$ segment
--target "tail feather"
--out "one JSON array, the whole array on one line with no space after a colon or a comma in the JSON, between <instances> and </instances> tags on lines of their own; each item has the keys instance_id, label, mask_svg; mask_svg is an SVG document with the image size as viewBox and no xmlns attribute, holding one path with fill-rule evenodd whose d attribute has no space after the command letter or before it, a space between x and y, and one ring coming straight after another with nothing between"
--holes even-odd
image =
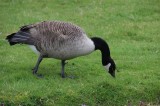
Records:
<instances>
[{"instance_id":1,"label":"tail feather","mask_svg":"<svg viewBox=\"0 0 160 106\"><path fill-rule=\"evenodd\" d=\"M9 45L22 44L20 43L25 44L33 45L33 40L30 35L31 34L24 32L20 31L16 33L13 33L7 36L6 39L7 40L9 40L7 41L11 44Z\"/></svg>"},{"instance_id":2,"label":"tail feather","mask_svg":"<svg viewBox=\"0 0 160 106\"><path fill-rule=\"evenodd\" d=\"M20 38L25 39L29 39L31 37L25 36L17 35L17 34L13 36L16 38Z\"/></svg>"}]
</instances>

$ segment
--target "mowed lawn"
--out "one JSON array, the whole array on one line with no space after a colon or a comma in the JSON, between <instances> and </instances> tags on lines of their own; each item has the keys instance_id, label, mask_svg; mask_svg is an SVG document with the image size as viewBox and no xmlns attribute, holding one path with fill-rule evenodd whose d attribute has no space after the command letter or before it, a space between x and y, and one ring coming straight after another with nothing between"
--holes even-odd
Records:
<instances>
[{"instance_id":1,"label":"mowed lawn","mask_svg":"<svg viewBox=\"0 0 160 106\"><path fill-rule=\"evenodd\" d=\"M135 106L143 104L144 105L160 105L160 0L0 0L0 105L17 106L64 106L119 106L130 105ZM61 79L60 72L61 67L60 60L52 59L44 59L41 64L38 73L43 74L45 78L38 78L32 75L32 69L36 62L38 57L27 45L20 45L10 46L5 39L6 36L18 30L20 26L37 22L44 21L46 20L59 20L71 22L77 24L85 30L89 37L97 36L106 40L109 45L111 50L111 54L117 65L116 78L112 78L105 70L101 63L101 54L98 50L89 55L69 60L66 66L66 73L69 77L71 75L75 77L74 79L68 78Z\"/></svg>"}]
</instances>

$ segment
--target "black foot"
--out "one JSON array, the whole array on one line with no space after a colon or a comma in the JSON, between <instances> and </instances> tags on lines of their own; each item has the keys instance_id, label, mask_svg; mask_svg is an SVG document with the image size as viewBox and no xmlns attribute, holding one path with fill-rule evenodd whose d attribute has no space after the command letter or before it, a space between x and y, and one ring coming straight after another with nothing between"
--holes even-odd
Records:
<instances>
[{"instance_id":1,"label":"black foot","mask_svg":"<svg viewBox=\"0 0 160 106\"><path fill-rule=\"evenodd\" d=\"M75 79L77 77L73 76L66 76L66 73L65 75L60 73L60 75L62 78L66 78Z\"/></svg>"},{"instance_id":2,"label":"black foot","mask_svg":"<svg viewBox=\"0 0 160 106\"><path fill-rule=\"evenodd\" d=\"M63 78L65 78L67 77L63 74L61 74L59 75Z\"/></svg>"},{"instance_id":3,"label":"black foot","mask_svg":"<svg viewBox=\"0 0 160 106\"><path fill-rule=\"evenodd\" d=\"M67 78L63 75L61 75L62 78Z\"/></svg>"},{"instance_id":4,"label":"black foot","mask_svg":"<svg viewBox=\"0 0 160 106\"><path fill-rule=\"evenodd\" d=\"M34 73L32 74L39 78L43 78L44 76L41 74Z\"/></svg>"}]
</instances>

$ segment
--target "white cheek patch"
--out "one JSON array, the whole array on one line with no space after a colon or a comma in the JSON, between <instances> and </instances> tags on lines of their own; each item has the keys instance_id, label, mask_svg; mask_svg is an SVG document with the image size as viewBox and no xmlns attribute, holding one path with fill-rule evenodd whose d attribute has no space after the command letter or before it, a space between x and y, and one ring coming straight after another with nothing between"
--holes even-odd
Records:
<instances>
[{"instance_id":1,"label":"white cheek patch","mask_svg":"<svg viewBox=\"0 0 160 106\"><path fill-rule=\"evenodd\" d=\"M106 70L107 68L108 72L111 65L111 63L109 63L105 66L104 66Z\"/></svg>"}]
</instances>

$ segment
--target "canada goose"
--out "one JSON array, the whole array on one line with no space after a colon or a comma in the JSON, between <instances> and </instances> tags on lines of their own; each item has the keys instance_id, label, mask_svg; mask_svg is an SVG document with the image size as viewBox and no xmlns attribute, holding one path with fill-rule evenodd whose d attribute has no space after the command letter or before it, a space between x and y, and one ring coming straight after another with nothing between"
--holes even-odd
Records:
<instances>
[{"instance_id":1,"label":"canada goose","mask_svg":"<svg viewBox=\"0 0 160 106\"><path fill-rule=\"evenodd\" d=\"M38 68L43 58L51 58L60 59L62 67L61 71L61 75L63 79L65 76L64 71L65 65L65 61L79 56L87 55L96 50L100 50L102 55L102 64L114 78L115 76L115 70L116 66L114 61L113 60L110 55L110 50L108 44L102 39L97 37L89 38L87 36L83 29L82 29L78 26L68 22L54 21L43 21L45 22L41 22L33 24L22 26L18 32L12 34L7 36L6 38L10 44L11 45L20 44L18 43L26 44L30 45L39 55L38 61L33 69L33 75L37 75Z\"/></svg>"}]
</instances>

